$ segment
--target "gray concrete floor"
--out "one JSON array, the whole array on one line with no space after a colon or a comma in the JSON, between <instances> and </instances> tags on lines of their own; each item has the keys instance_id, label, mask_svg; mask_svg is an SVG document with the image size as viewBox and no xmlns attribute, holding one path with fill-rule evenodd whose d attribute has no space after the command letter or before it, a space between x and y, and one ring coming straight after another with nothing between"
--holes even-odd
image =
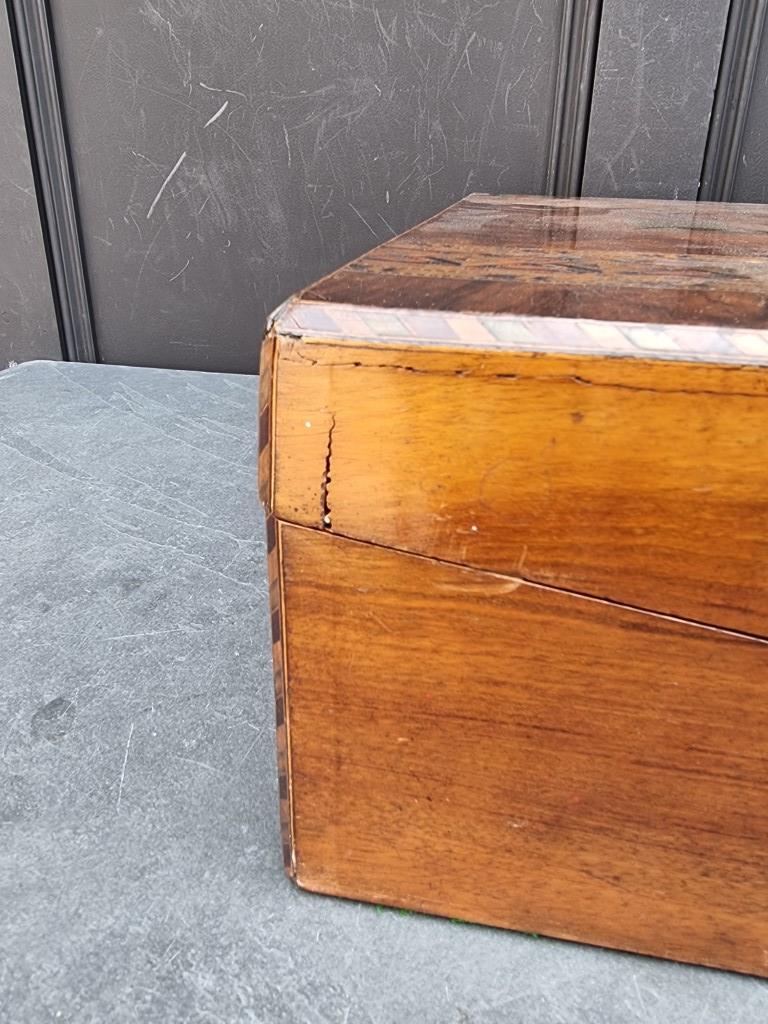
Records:
<instances>
[{"instance_id":1,"label":"gray concrete floor","mask_svg":"<svg viewBox=\"0 0 768 1024\"><path fill-rule=\"evenodd\" d=\"M281 872L273 747L273 708L262 524L255 488L256 380L248 377L35 362L0 374L0 1022L293 1022L353 1024L507 1024L732 1024L768 1021L768 984L754 979L325 898L297 891Z\"/></svg>"}]
</instances>

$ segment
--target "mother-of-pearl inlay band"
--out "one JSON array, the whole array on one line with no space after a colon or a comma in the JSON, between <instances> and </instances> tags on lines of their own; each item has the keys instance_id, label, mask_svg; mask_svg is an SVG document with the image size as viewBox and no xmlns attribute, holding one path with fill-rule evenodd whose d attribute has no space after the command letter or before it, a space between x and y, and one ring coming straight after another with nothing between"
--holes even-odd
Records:
<instances>
[{"instance_id":1,"label":"mother-of-pearl inlay band","mask_svg":"<svg viewBox=\"0 0 768 1024\"><path fill-rule=\"evenodd\" d=\"M341 304L299 300L288 304L277 314L276 325L278 332L374 342L404 340L432 345L458 345L586 355L618 356L748 365L768 365L768 331L696 325L656 325L551 317L531 317L515 315L491 315L423 310L379 309Z\"/></svg>"}]
</instances>

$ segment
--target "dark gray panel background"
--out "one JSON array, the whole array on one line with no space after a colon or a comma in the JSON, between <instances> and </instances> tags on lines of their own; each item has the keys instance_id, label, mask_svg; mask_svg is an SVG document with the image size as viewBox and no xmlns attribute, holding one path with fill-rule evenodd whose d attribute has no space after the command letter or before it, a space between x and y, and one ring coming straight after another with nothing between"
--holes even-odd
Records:
<instances>
[{"instance_id":1,"label":"dark gray panel background","mask_svg":"<svg viewBox=\"0 0 768 1024\"><path fill-rule=\"evenodd\" d=\"M76 173L99 347L103 361L220 370L254 370L265 317L292 291L471 191L536 192L543 190L562 3L549 0L422 0L405 4L400 0L149 0L128 4L121 0L53 0L52 8ZM186 156L152 209L162 183L184 152ZM205 125L226 102L226 108L213 124Z\"/></svg>"},{"instance_id":2,"label":"dark gray panel background","mask_svg":"<svg viewBox=\"0 0 768 1024\"><path fill-rule=\"evenodd\" d=\"M0 169L0 370L12 363L42 358L55 359L61 358L57 327L23 116L6 9L4 4L0 8Z\"/></svg>"},{"instance_id":3,"label":"dark gray panel background","mask_svg":"<svg viewBox=\"0 0 768 1024\"><path fill-rule=\"evenodd\" d=\"M751 96L736 178L733 196L734 201L763 203L768 202L768 20L763 30L760 51L754 77Z\"/></svg>"},{"instance_id":4,"label":"dark gray panel background","mask_svg":"<svg viewBox=\"0 0 768 1024\"><path fill-rule=\"evenodd\" d=\"M583 186L584 195L696 199L730 0L605 0L603 11Z\"/></svg>"}]
</instances>

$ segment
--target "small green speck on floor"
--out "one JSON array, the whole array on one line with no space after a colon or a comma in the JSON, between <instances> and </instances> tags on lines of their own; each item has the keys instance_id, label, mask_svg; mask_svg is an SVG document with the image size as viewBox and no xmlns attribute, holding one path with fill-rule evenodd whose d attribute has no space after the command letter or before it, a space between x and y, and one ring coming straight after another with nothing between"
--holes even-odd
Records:
<instances>
[{"instance_id":1,"label":"small green speck on floor","mask_svg":"<svg viewBox=\"0 0 768 1024\"><path fill-rule=\"evenodd\" d=\"M390 907L382 905L374 905L374 908L377 914L391 913L400 915L401 916L412 916L416 913L411 910L404 908Z\"/></svg>"}]
</instances>

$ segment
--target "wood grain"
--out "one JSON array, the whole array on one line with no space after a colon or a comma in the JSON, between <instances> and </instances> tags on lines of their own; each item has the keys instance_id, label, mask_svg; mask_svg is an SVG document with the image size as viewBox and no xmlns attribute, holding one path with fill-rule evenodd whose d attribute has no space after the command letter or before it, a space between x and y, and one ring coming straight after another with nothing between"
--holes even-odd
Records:
<instances>
[{"instance_id":1,"label":"wood grain","mask_svg":"<svg viewBox=\"0 0 768 1024\"><path fill-rule=\"evenodd\" d=\"M476 921L763 974L768 973L768 709L764 697L768 645L471 570L281 524L297 881L307 888Z\"/></svg>"},{"instance_id":2,"label":"wood grain","mask_svg":"<svg viewBox=\"0 0 768 1024\"><path fill-rule=\"evenodd\" d=\"M275 514L281 519L466 565L515 573L538 582L759 635L768 633L768 372L758 368L728 368L661 361L584 358L470 349L448 351L422 344L405 351L386 346L279 339L275 416Z\"/></svg>"},{"instance_id":3,"label":"wood grain","mask_svg":"<svg viewBox=\"0 0 768 1024\"><path fill-rule=\"evenodd\" d=\"M306 888L768 976L768 399L768 214L761 208L475 196L362 258L289 301L274 317L263 352L260 476L269 529L282 823L287 869Z\"/></svg>"},{"instance_id":4,"label":"wood grain","mask_svg":"<svg viewBox=\"0 0 768 1024\"><path fill-rule=\"evenodd\" d=\"M473 195L419 226L377 248L302 292L303 299L371 307L476 311L481 313L590 318L596 320L768 327L768 206L755 205L592 199L542 199L535 197Z\"/></svg>"}]
</instances>

